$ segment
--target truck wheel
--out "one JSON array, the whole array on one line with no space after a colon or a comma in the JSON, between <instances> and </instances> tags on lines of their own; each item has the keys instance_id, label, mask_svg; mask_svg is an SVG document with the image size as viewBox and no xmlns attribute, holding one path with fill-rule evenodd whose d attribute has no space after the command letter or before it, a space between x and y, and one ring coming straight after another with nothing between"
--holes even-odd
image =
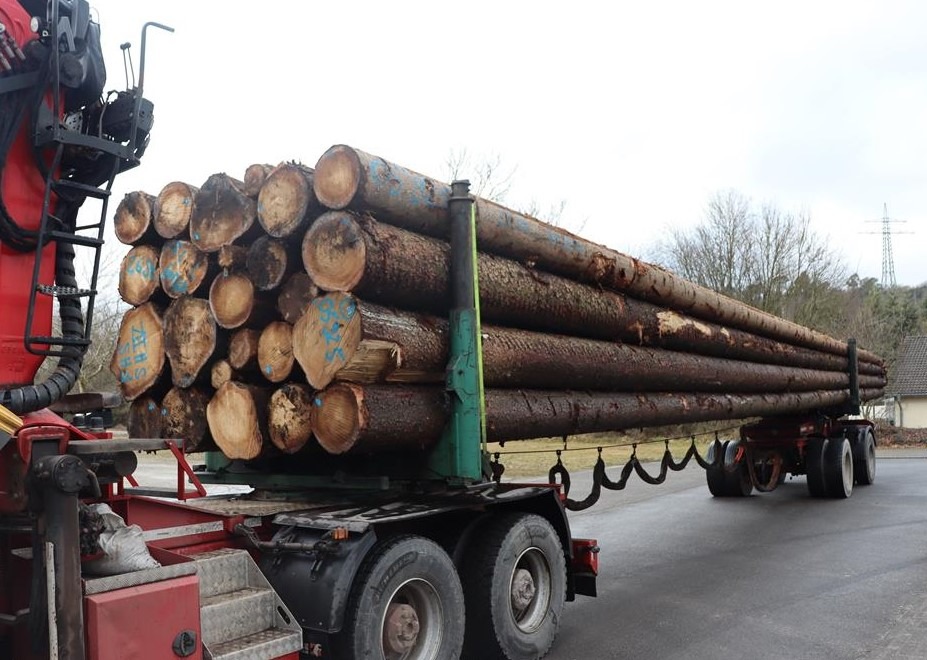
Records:
<instances>
[{"instance_id":1,"label":"truck wheel","mask_svg":"<svg viewBox=\"0 0 927 660\"><path fill-rule=\"evenodd\" d=\"M740 443L736 440L724 442L722 448L724 458L723 465L715 468L710 468L705 472L709 490L714 497L745 497L750 495L754 487L745 461L741 461L733 471L729 471L735 460ZM711 444L705 457L708 462L713 462L715 445Z\"/></svg>"},{"instance_id":2,"label":"truck wheel","mask_svg":"<svg viewBox=\"0 0 927 660\"><path fill-rule=\"evenodd\" d=\"M405 535L383 540L369 552L353 583L342 630L334 641L338 657L347 660L362 658L373 660L445 660L459 657L463 643L464 627L464 600L460 581L452 561L445 551L431 540L419 536Z\"/></svg>"},{"instance_id":3,"label":"truck wheel","mask_svg":"<svg viewBox=\"0 0 927 660\"><path fill-rule=\"evenodd\" d=\"M848 498L852 493L854 479L853 468L853 459L849 441L843 437L835 437L828 440L823 452L823 471L826 495L833 498L842 499Z\"/></svg>"},{"instance_id":4,"label":"truck wheel","mask_svg":"<svg viewBox=\"0 0 927 660\"><path fill-rule=\"evenodd\" d=\"M546 654L557 635L566 593L566 572L563 547L555 530L547 520L535 514L513 513L497 517L480 530L466 551L462 575L467 608L467 625L463 657L475 660L533 660Z\"/></svg>"},{"instance_id":5,"label":"truck wheel","mask_svg":"<svg viewBox=\"0 0 927 660\"><path fill-rule=\"evenodd\" d=\"M805 467L808 489L811 496L817 498L823 498L826 494L824 475L824 451L827 443L827 439L821 438L811 438L806 442L805 449Z\"/></svg>"},{"instance_id":6,"label":"truck wheel","mask_svg":"<svg viewBox=\"0 0 927 660\"><path fill-rule=\"evenodd\" d=\"M860 485L870 485L874 482L876 469L876 453L875 440L872 431L869 427L859 427L857 436L852 446L854 475L856 483Z\"/></svg>"}]
</instances>

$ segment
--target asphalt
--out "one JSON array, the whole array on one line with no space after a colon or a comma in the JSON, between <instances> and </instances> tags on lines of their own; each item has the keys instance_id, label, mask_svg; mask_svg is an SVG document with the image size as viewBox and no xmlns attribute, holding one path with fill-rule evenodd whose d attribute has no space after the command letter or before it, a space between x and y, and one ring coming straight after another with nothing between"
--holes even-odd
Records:
<instances>
[{"instance_id":1,"label":"asphalt","mask_svg":"<svg viewBox=\"0 0 927 660\"><path fill-rule=\"evenodd\" d=\"M741 499L715 499L708 492L700 468L672 474L661 487L632 481L626 491L606 494L595 507L571 516L573 536L597 538L601 547L598 598L581 598L565 607L559 638L548 657L552 660L622 659L699 660L785 658L904 660L927 659L927 453L923 450L880 451L875 485L856 488L848 501L809 499L804 478L793 478L774 492ZM579 499L587 493L588 476L573 475L573 497Z\"/></svg>"}]
</instances>

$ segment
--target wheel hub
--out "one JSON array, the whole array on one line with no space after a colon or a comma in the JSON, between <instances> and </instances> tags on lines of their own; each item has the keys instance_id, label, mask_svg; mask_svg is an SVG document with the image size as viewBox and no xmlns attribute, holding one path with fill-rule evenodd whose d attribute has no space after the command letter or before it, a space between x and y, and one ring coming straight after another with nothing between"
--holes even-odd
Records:
<instances>
[{"instance_id":1,"label":"wheel hub","mask_svg":"<svg viewBox=\"0 0 927 660\"><path fill-rule=\"evenodd\" d=\"M416 611L411 605L400 603L391 603L388 608L384 624L384 645L389 653L404 654L413 648L417 641L420 630L420 622Z\"/></svg>"},{"instance_id":2,"label":"wheel hub","mask_svg":"<svg viewBox=\"0 0 927 660\"><path fill-rule=\"evenodd\" d=\"M530 572L526 569L518 568L515 572L512 582L511 591L511 596L513 609L517 612L522 612L529 606L536 595L537 591L534 579Z\"/></svg>"}]
</instances>

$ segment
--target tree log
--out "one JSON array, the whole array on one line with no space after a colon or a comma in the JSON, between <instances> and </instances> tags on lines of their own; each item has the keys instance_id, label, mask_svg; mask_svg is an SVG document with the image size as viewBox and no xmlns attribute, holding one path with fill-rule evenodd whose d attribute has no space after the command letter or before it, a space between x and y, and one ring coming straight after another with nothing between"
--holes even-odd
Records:
<instances>
[{"instance_id":1,"label":"tree log","mask_svg":"<svg viewBox=\"0 0 927 660\"><path fill-rule=\"evenodd\" d=\"M269 175L274 170L274 166L269 164L252 164L246 169L243 180L242 192L253 198L257 198L261 188Z\"/></svg>"},{"instance_id":2,"label":"tree log","mask_svg":"<svg viewBox=\"0 0 927 660\"><path fill-rule=\"evenodd\" d=\"M164 302L163 292L160 287L159 264L159 250L151 245L138 245L130 249L122 261L119 272L118 291L122 300L133 306L139 306L154 298L155 302Z\"/></svg>"},{"instance_id":3,"label":"tree log","mask_svg":"<svg viewBox=\"0 0 927 660\"><path fill-rule=\"evenodd\" d=\"M222 245L217 252L217 262L219 267L227 271L234 270L244 270L246 267L248 248L240 245Z\"/></svg>"},{"instance_id":4,"label":"tree log","mask_svg":"<svg viewBox=\"0 0 927 660\"><path fill-rule=\"evenodd\" d=\"M147 193L139 191L127 193L117 207L114 218L114 229L117 239L124 244L131 245L147 244L152 245L159 244L161 240L156 231L153 220L157 198Z\"/></svg>"},{"instance_id":5,"label":"tree log","mask_svg":"<svg viewBox=\"0 0 927 660\"><path fill-rule=\"evenodd\" d=\"M847 372L848 358L799 347L702 321L633 298L527 268L516 262L481 253L478 257L481 314L484 320L497 325L677 350L685 352L787 366ZM360 298L391 306L446 315L448 302L448 269L449 251L448 244L365 218L353 217L348 212L329 212L316 219L302 243L304 267L321 289L355 292ZM882 367L860 363L860 372L881 376Z\"/></svg>"},{"instance_id":6,"label":"tree log","mask_svg":"<svg viewBox=\"0 0 927 660\"><path fill-rule=\"evenodd\" d=\"M206 416L206 408L211 398L211 393L206 389L195 387L182 389L175 387L166 394L161 405L163 415L162 436L167 439L181 439L184 453L192 453L216 448L211 440Z\"/></svg>"},{"instance_id":7,"label":"tree log","mask_svg":"<svg viewBox=\"0 0 927 660\"><path fill-rule=\"evenodd\" d=\"M204 282L209 281L215 273L207 255L198 249L190 242L183 240L169 240L162 247L159 258L159 267L161 287L170 298L176 299L183 295L193 295L199 293L205 298L206 288Z\"/></svg>"},{"instance_id":8,"label":"tree log","mask_svg":"<svg viewBox=\"0 0 927 660\"><path fill-rule=\"evenodd\" d=\"M164 187L159 194L156 201L153 222L156 232L164 239L182 238L188 235L191 217L194 211L195 199L198 192L198 188L182 182L171 182Z\"/></svg>"},{"instance_id":9,"label":"tree log","mask_svg":"<svg viewBox=\"0 0 927 660\"><path fill-rule=\"evenodd\" d=\"M185 296L181 296L170 304L164 316L164 329L165 351L171 364L172 380L175 387L187 388L200 380L207 380L211 374L205 369L221 349L215 320L206 300Z\"/></svg>"},{"instance_id":10,"label":"tree log","mask_svg":"<svg viewBox=\"0 0 927 660\"><path fill-rule=\"evenodd\" d=\"M130 439L152 439L161 437L162 419L161 405L152 396L144 395L135 399L129 407L127 421L127 432Z\"/></svg>"},{"instance_id":11,"label":"tree log","mask_svg":"<svg viewBox=\"0 0 927 660\"><path fill-rule=\"evenodd\" d=\"M278 238L286 237L294 233L306 224L310 215L319 213L319 206L314 195L312 183L313 169L293 163L284 163L273 170L267 178L260 190L258 197L258 220L268 235Z\"/></svg>"},{"instance_id":12,"label":"tree log","mask_svg":"<svg viewBox=\"0 0 927 660\"><path fill-rule=\"evenodd\" d=\"M850 399L847 391L811 392L780 394L747 394L617 393L490 389L486 393L487 436L489 441L505 441L623 430L631 428L734 419L824 410L844 405ZM431 446L439 439L449 415L449 406L442 388L390 385L359 385L347 383L336 383L317 394L312 413L313 432L320 445L331 454L421 450ZM881 396L881 390L866 390L861 393L865 401Z\"/></svg>"},{"instance_id":13,"label":"tree log","mask_svg":"<svg viewBox=\"0 0 927 660\"><path fill-rule=\"evenodd\" d=\"M258 369L258 345L261 333L257 330L246 328L241 328L234 331L231 335L229 345L229 353L228 357L229 363L233 369L241 371L251 371L256 373Z\"/></svg>"},{"instance_id":14,"label":"tree log","mask_svg":"<svg viewBox=\"0 0 927 660\"><path fill-rule=\"evenodd\" d=\"M206 408L208 426L214 442L228 459L241 459L248 460L256 458L263 452L267 435L267 394L265 390L230 380L216 391Z\"/></svg>"},{"instance_id":15,"label":"tree log","mask_svg":"<svg viewBox=\"0 0 927 660\"><path fill-rule=\"evenodd\" d=\"M295 383L288 383L273 392L270 398L268 414L268 430L271 442L286 455L296 453L306 446L312 438L311 425L311 412L314 401L314 392L307 386Z\"/></svg>"},{"instance_id":16,"label":"tree log","mask_svg":"<svg viewBox=\"0 0 927 660\"><path fill-rule=\"evenodd\" d=\"M256 297L254 287L249 278L240 272L221 273L214 278L209 290L209 305L219 326L228 329L233 329L246 325L263 326L274 317L274 310L267 301Z\"/></svg>"},{"instance_id":17,"label":"tree log","mask_svg":"<svg viewBox=\"0 0 927 660\"><path fill-rule=\"evenodd\" d=\"M227 382L233 380L238 380L238 375L231 366L228 360L222 359L212 364L210 374L210 383L213 389L217 389Z\"/></svg>"},{"instance_id":18,"label":"tree log","mask_svg":"<svg viewBox=\"0 0 927 660\"><path fill-rule=\"evenodd\" d=\"M126 400L131 401L156 385L164 372L166 339L163 328L161 316L157 308L149 302L126 312L122 319L116 341L116 347L109 367L119 383L120 391Z\"/></svg>"},{"instance_id":19,"label":"tree log","mask_svg":"<svg viewBox=\"0 0 927 660\"><path fill-rule=\"evenodd\" d=\"M225 174L214 174L208 178L195 197L193 214L190 220L190 234L192 242L201 250L208 253L216 252L224 245L229 245L240 239L244 240L258 234L250 230L255 227L256 209L256 201L242 192L243 183L236 180Z\"/></svg>"},{"instance_id":20,"label":"tree log","mask_svg":"<svg viewBox=\"0 0 927 660\"><path fill-rule=\"evenodd\" d=\"M283 321L276 321L267 325L260 334L258 345L258 364L263 375L270 382L279 383L290 378L294 365L293 342L293 326Z\"/></svg>"},{"instance_id":21,"label":"tree log","mask_svg":"<svg viewBox=\"0 0 927 660\"><path fill-rule=\"evenodd\" d=\"M539 267L546 271L630 295L704 320L753 333L779 341L841 356L847 356L847 343L749 306L683 279L663 269L581 238L559 228L485 200L477 199L477 241L481 249ZM337 144L322 155L315 169L314 188L317 199L328 208L371 210L381 219L413 231L444 239L448 236L448 203L451 191L450 186L361 151ZM859 360L881 365L882 360L870 352L860 350Z\"/></svg>"},{"instance_id":22,"label":"tree log","mask_svg":"<svg viewBox=\"0 0 927 660\"><path fill-rule=\"evenodd\" d=\"M247 251L246 266L249 275L254 287L260 291L267 291L278 288L284 281L287 275L302 267L298 241L285 242L268 236L262 236L252 243Z\"/></svg>"},{"instance_id":23,"label":"tree log","mask_svg":"<svg viewBox=\"0 0 927 660\"><path fill-rule=\"evenodd\" d=\"M284 283L277 298L277 310L283 319L289 323L295 324L308 309L313 299L319 295L319 289L305 272L298 272L292 274Z\"/></svg>"}]
</instances>

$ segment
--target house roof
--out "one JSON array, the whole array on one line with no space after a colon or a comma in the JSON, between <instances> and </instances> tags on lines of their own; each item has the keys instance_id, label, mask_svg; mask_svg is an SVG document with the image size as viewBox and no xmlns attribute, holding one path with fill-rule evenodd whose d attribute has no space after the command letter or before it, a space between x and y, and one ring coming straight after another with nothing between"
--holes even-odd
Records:
<instances>
[{"instance_id":1,"label":"house roof","mask_svg":"<svg viewBox=\"0 0 927 660\"><path fill-rule=\"evenodd\" d=\"M893 383L890 389L892 394L904 396L913 396L927 395L927 336L909 336L904 339L895 368Z\"/></svg>"}]
</instances>

